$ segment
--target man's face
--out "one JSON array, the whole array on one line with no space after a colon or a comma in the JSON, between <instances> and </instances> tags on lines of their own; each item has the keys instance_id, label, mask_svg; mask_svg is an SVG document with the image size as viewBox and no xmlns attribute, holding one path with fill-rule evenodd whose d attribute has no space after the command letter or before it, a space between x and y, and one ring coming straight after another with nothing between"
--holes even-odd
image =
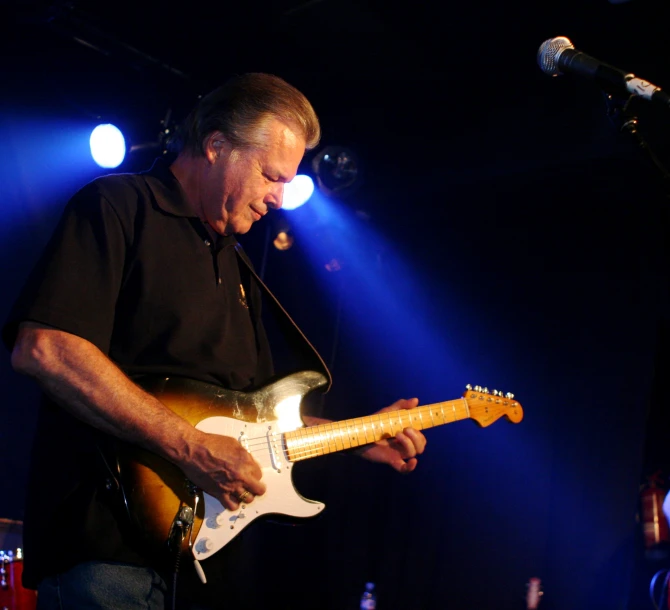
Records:
<instances>
[{"instance_id":1,"label":"man's face","mask_svg":"<svg viewBox=\"0 0 670 610\"><path fill-rule=\"evenodd\" d=\"M209 225L219 234L246 233L254 223L267 213L269 208L280 209L282 202L284 185L295 177L300 162L305 152L305 139L296 134L285 124L273 118L267 128L267 147L263 149L234 150L219 132L211 135L207 140L206 155L209 161L201 194L202 209Z\"/></svg>"}]
</instances>

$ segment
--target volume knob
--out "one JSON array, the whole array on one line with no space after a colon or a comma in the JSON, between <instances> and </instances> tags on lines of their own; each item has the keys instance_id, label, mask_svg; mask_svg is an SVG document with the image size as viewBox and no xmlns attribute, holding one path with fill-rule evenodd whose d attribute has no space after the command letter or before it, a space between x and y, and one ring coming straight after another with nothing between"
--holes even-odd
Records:
<instances>
[{"instance_id":1,"label":"volume knob","mask_svg":"<svg viewBox=\"0 0 670 610\"><path fill-rule=\"evenodd\" d=\"M203 538L198 542L196 546L196 550L200 553L205 553L213 550L215 545L211 539L207 538Z\"/></svg>"}]
</instances>

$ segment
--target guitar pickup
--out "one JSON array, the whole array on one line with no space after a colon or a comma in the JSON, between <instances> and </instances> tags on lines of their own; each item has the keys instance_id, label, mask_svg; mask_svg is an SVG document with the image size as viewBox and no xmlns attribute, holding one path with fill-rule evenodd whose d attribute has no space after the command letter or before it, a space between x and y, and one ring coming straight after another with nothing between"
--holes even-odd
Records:
<instances>
[{"instance_id":1,"label":"guitar pickup","mask_svg":"<svg viewBox=\"0 0 670 610\"><path fill-rule=\"evenodd\" d=\"M268 430L266 436L270 453L272 465L273 467L278 473L281 472L282 464L277 450L275 445L276 441L276 437L272 429L272 426L268 426Z\"/></svg>"}]
</instances>

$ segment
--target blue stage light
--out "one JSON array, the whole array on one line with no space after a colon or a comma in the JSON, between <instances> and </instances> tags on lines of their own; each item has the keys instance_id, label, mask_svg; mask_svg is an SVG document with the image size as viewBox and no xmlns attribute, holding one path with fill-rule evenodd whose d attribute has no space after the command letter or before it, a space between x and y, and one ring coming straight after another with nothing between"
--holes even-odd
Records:
<instances>
[{"instance_id":1,"label":"blue stage light","mask_svg":"<svg viewBox=\"0 0 670 610\"><path fill-rule=\"evenodd\" d=\"M311 177L302 174L294 176L296 177L284 186L283 204L282 207L286 210L293 210L299 207L308 201L314 192L314 183Z\"/></svg>"},{"instance_id":2,"label":"blue stage light","mask_svg":"<svg viewBox=\"0 0 670 610\"><path fill-rule=\"evenodd\" d=\"M112 124L100 124L92 132L90 138L90 144L91 154L96 163L101 167L106 168L117 168L123 161L125 156L126 150L125 140L120 130Z\"/></svg>"}]
</instances>

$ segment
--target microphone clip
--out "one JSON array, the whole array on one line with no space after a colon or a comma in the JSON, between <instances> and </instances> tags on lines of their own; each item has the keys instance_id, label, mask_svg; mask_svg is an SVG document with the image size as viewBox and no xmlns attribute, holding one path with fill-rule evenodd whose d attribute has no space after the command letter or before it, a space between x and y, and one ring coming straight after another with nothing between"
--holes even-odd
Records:
<instances>
[{"instance_id":1,"label":"microphone clip","mask_svg":"<svg viewBox=\"0 0 670 610\"><path fill-rule=\"evenodd\" d=\"M639 121L638 111L640 104L640 98L635 95L631 95L625 98L608 93L603 93L607 110L606 112L607 116L617 129L634 137L639 135L638 127Z\"/></svg>"}]
</instances>

